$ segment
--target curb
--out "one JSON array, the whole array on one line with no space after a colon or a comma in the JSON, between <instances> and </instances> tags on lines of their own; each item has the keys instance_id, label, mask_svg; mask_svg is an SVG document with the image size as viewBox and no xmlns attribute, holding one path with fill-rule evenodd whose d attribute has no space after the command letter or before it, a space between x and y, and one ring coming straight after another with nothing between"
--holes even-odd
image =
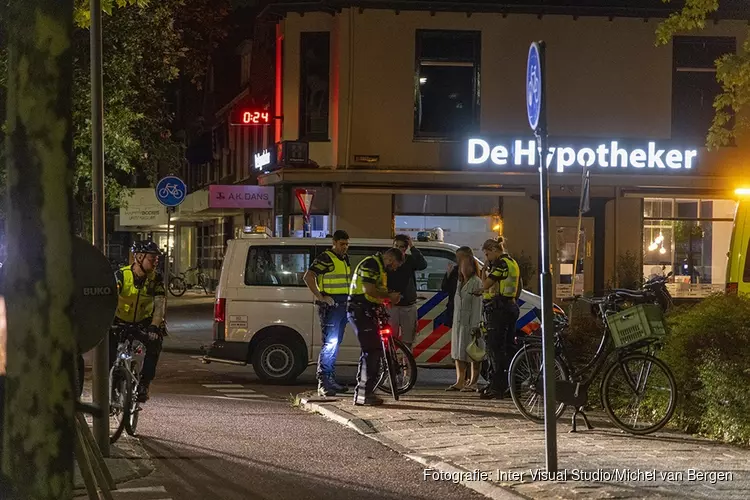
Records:
<instances>
[{"instance_id":1,"label":"curb","mask_svg":"<svg viewBox=\"0 0 750 500\"><path fill-rule=\"evenodd\" d=\"M113 457L105 458L105 463L109 469L115 461L123 461L133 470L126 474L114 477L115 486L131 481L149 476L155 469L146 450L142 445L140 440L136 437L127 440L128 444L128 449L122 450L127 457L136 457L138 458ZM87 495L85 485L76 481L74 485L74 497L80 497ZM116 488L111 491L118 491ZM78 468L78 463L75 467Z\"/></svg>"},{"instance_id":2,"label":"curb","mask_svg":"<svg viewBox=\"0 0 750 500\"><path fill-rule=\"evenodd\" d=\"M201 355L206 354L199 348L174 347L163 346L162 352L171 353L191 355Z\"/></svg>"},{"instance_id":3,"label":"curb","mask_svg":"<svg viewBox=\"0 0 750 500\"><path fill-rule=\"evenodd\" d=\"M339 398L320 398L316 396L299 395L301 407L309 411L317 413L344 426L351 428L359 433L428 468L447 474L468 473L472 471L440 460L430 456L417 454L398 443L390 439L382 437L377 430L366 421L346 411L336 407L327 407L325 403L331 403L339 400ZM466 481L462 479L458 483L486 497L496 500L507 500L528 499L529 497L520 494L507 487L484 481Z\"/></svg>"}]
</instances>

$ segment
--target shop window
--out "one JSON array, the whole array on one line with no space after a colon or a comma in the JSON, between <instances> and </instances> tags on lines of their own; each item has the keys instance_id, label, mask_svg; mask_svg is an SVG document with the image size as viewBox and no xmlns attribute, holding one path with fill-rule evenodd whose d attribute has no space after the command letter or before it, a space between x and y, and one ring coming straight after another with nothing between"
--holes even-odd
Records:
<instances>
[{"instance_id":1,"label":"shop window","mask_svg":"<svg viewBox=\"0 0 750 500\"><path fill-rule=\"evenodd\" d=\"M721 91L721 86L716 79L715 61L723 55L736 52L736 40L731 37L707 37L679 36L673 39L672 119L672 138L698 139L703 140L707 133L712 122L715 112L713 105L715 98Z\"/></svg>"},{"instance_id":2,"label":"shop window","mask_svg":"<svg viewBox=\"0 0 750 500\"><path fill-rule=\"evenodd\" d=\"M427 269L416 272L416 280L417 290L436 292L440 291L443 279L451 266L455 264L455 254L451 252L426 248L420 249L427 263Z\"/></svg>"},{"instance_id":3,"label":"shop window","mask_svg":"<svg viewBox=\"0 0 750 500\"><path fill-rule=\"evenodd\" d=\"M478 131L479 125L479 78L481 31L432 30L416 30L416 61L414 123L414 138L457 139L463 135Z\"/></svg>"},{"instance_id":4,"label":"shop window","mask_svg":"<svg viewBox=\"0 0 750 500\"><path fill-rule=\"evenodd\" d=\"M329 102L330 62L330 32L302 32L300 42L300 54L301 62L300 77L299 136L300 140L315 141L329 141Z\"/></svg>"},{"instance_id":5,"label":"shop window","mask_svg":"<svg viewBox=\"0 0 750 500\"><path fill-rule=\"evenodd\" d=\"M406 215L487 215L499 213L500 201L500 196L455 195L417 194L396 194L394 198L394 208L396 213Z\"/></svg>"},{"instance_id":6,"label":"shop window","mask_svg":"<svg viewBox=\"0 0 750 500\"><path fill-rule=\"evenodd\" d=\"M481 217L459 216L431 216L409 215L395 215L396 233L407 234L416 240L419 232L437 228L442 228L445 242L460 246L467 246L473 249L475 255L481 255L481 246L488 239L497 237L497 233L493 231L496 217L488 216Z\"/></svg>"},{"instance_id":7,"label":"shop window","mask_svg":"<svg viewBox=\"0 0 750 500\"><path fill-rule=\"evenodd\" d=\"M245 284L252 286L281 286L304 287L303 277L310 264L310 258L311 248L307 247L281 247L261 246L251 248L248 254L245 275Z\"/></svg>"},{"instance_id":8,"label":"shop window","mask_svg":"<svg viewBox=\"0 0 750 500\"><path fill-rule=\"evenodd\" d=\"M644 199L643 275L647 278L654 275L673 273L668 286L675 297L703 297L715 292L723 291L726 279L727 253L729 250L736 201L729 200L650 199Z\"/></svg>"}]
</instances>

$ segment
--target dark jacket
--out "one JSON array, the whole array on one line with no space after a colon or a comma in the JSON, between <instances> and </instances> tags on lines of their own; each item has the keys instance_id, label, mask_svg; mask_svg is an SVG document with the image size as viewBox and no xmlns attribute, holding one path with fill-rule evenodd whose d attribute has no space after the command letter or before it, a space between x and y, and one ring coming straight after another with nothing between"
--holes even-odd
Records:
<instances>
[{"instance_id":1,"label":"dark jacket","mask_svg":"<svg viewBox=\"0 0 750 500\"><path fill-rule=\"evenodd\" d=\"M420 251L414 247L411 247L411 255L407 254L404 263L395 271L388 271L387 276L387 283L388 289L397 292L401 293L401 299L397 306L408 306L416 303L417 297L416 281L415 272L423 270L427 268L427 263Z\"/></svg>"},{"instance_id":2,"label":"dark jacket","mask_svg":"<svg viewBox=\"0 0 750 500\"><path fill-rule=\"evenodd\" d=\"M442 291L448 294L448 299L446 308L447 320L447 325L452 325L454 310L454 306L455 296L457 288L459 276L459 269L457 264L447 273L446 273L441 284L441 291Z\"/></svg>"}]
</instances>

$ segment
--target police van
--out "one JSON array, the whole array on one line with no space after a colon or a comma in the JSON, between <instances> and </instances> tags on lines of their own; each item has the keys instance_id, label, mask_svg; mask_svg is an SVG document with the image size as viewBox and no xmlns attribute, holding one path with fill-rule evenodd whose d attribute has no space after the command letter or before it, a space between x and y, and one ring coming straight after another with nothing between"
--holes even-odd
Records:
<instances>
[{"instance_id":1,"label":"police van","mask_svg":"<svg viewBox=\"0 0 750 500\"><path fill-rule=\"evenodd\" d=\"M748 252L750 252L750 200L742 197L737 206L728 257L727 276L727 293L734 294L750 294L750 259L748 259Z\"/></svg>"},{"instance_id":2,"label":"police van","mask_svg":"<svg viewBox=\"0 0 750 500\"><path fill-rule=\"evenodd\" d=\"M317 255L330 248L330 239L294 238L274 238L263 228L255 228L229 241L216 293L213 342L203 358L204 362L218 362L242 365L251 364L261 381L281 383L293 381L310 365L316 364L322 341L321 328L313 296L303 281L303 276ZM440 290L443 278L451 265L455 264L458 246L436 241L415 241L414 245L421 251L427 262L427 268L416 273L418 293L418 325L412 352L419 366L455 366L450 355L451 326L447 317L448 294ZM541 302L538 296L523 290L519 299L520 314L517 327L523 334L532 334L541 328ZM392 246L392 240L351 238L349 252L352 271L362 259ZM348 324L338 354L337 365L357 366L361 346Z\"/></svg>"}]
</instances>

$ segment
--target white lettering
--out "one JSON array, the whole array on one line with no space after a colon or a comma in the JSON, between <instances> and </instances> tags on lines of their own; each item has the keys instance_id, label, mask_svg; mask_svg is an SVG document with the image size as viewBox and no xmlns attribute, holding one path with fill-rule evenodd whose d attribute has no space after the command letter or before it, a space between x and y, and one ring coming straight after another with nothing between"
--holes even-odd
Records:
<instances>
[{"instance_id":1,"label":"white lettering","mask_svg":"<svg viewBox=\"0 0 750 500\"><path fill-rule=\"evenodd\" d=\"M606 145L602 144L598 146L596 150L598 158L598 165L601 167L608 167L608 163L606 158L607 150Z\"/></svg>"},{"instance_id":2,"label":"white lettering","mask_svg":"<svg viewBox=\"0 0 750 500\"><path fill-rule=\"evenodd\" d=\"M481 139L469 139L468 150L468 164L481 164L487 161L490 155L490 149L489 144L485 141ZM481 147L482 151L481 156L477 157L476 154L476 148L477 146Z\"/></svg>"},{"instance_id":3,"label":"white lettering","mask_svg":"<svg viewBox=\"0 0 750 500\"><path fill-rule=\"evenodd\" d=\"M677 169L681 168L682 157L682 153L678 150L672 150L667 152L665 162L666 160L666 165L670 168Z\"/></svg>"},{"instance_id":4,"label":"white lettering","mask_svg":"<svg viewBox=\"0 0 750 500\"><path fill-rule=\"evenodd\" d=\"M666 168L664 164L661 159L662 154L664 154L664 150L656 150L654 142L648 142L648 168L654 168L656 167L662 169Z\"/></svg>"},{"instance_id":5,"label":"white lettering","mask_svg":"<svg viewBox=\"0 0 750 500\"><path fill-rule=\"evenodd\" d=\"M577 158L577 162L581 165L587 167L593 165L596 159L595 154L593 150L589 148L582 148L578 153Z\"/></svg>"},{"instance_id":6,"label":"white lettering","mask_svg":"<svg viewBox=\"0 0 750 500\"><path fill-rule=\"evenodd\" d=\"M692 160L697 157L697 151L695 150L686 150L685 153L685 169L691 169L692 167Z\"/></svg>"},{"instance_id":7,"label":"white lettering","mask_svg":"<svg viewBox=\"0 0 750 500\"><path fill-rule=\"evenodd\" d=\"M642 149L636 149L631 152L630 157L630 162L634 168L645 168L646 152Z\"/></svg>"},{"instance_id":8,"label":"white lettering","mask_svg":"<svg viewBox=\"0 0 750 500\"><path fill-rule=\"evenodd\" d=\"M502 146L497 146L491 150L491 161L497 165L501 166L507 164L508 155L508 151L506 147Z\"/></svg>"},{"instance_id":9,"label":"white lettering","mask_svg":"<svg viewBox=\"0 0 750 500\"><path fill-rule=\"evenodd\" d=\"M620 166L623 167L628 167L628 160L627 151L623 149L619 149L616 141L611 142L611 155L612 159L611 166L616 167ZM621 159L621 165L618 165L618 159Z\"/></svg>"},{"instance_id":10,"label":"white lettering","mask_svg":"<svg viewBox=\"0 0 750 500\"><path fill-rule=\"evenodd\" d=\"M557 161L557 172L563 172L565 167L569 167L573 165L575 161L575 149L568 147L564 147L562 148L558 148Z\"/></svg>"},{"instance_id":11,"label":"white lettering","mask_svg":"<svg viewBox=\"0 0 750 500\"><path fill-rule=\"evenodd\" d=\"M547 148L543 157L547 168L555 168L558 173L564 173L569 167L584 168L595 166L601 168L617 167L641 169L645 168L662 170L667 169L692 169L697 160L698 150L660 149L655 141L648 141L645 148L632 149L621 147L617 141L612 141L608 144L598 144L595 148L589 147L552 146ZM470 139L468 143L468 164L474 165L490 164L500 166L512 164L518 167L534 167L542 153L535 140L517 139L512 141L512 148L505 144L491 145L488 141L481 139Z\"/></svg>"},{"instance_id":12,"label":"white lettering","mask_svg":"<svg viewBox=\"0 0 750 500\"><path fill-rule=\"evenodd\" d=\"M523 149L523 141L517 139L514 143L514 164L520 166L522 163L522 157L527 155L528 159L527 165L534 166L537 153L537 148L534 140L528 141L528 149Z\"/></svg>"}]
</instances>

